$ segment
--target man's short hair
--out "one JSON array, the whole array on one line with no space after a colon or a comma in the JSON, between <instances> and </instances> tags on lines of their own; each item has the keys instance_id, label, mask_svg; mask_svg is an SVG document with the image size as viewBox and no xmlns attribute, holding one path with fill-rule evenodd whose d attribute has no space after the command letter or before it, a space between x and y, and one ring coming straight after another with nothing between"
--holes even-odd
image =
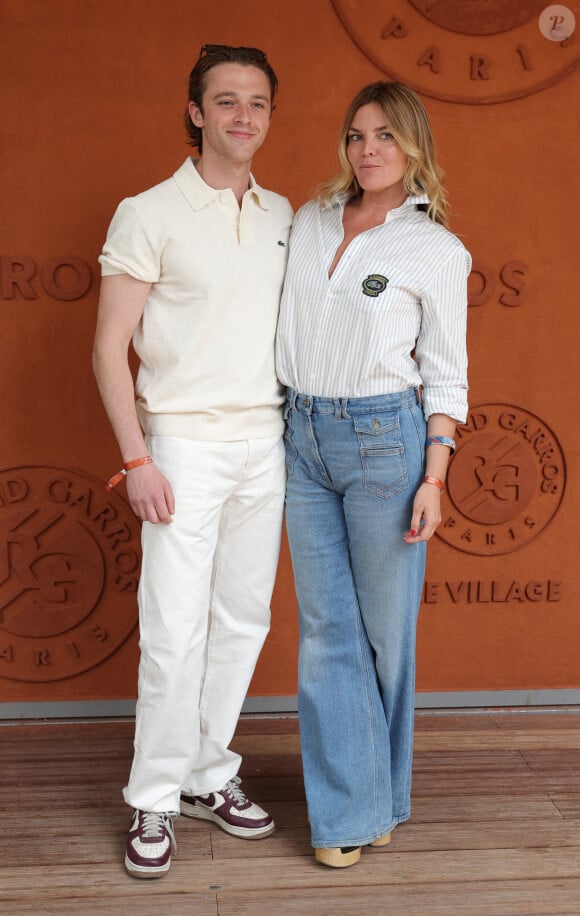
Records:
<instances>
[{"instance_id":1,"label":"man's short hair","mask_svg":"<svg viewBox=\"0 0 580 916\"><path fill-rule=\"evenodd\" d=\"M201 48L199 57L189 76L189 102L193 102L203 113L202 103L207 81L206 77L209 71L217 65L225 63L234 63L258 68L265 74L269 82L271 93L271 107L274 108L273 102L278 88L278 80L274 71L267 59L266 53L261 49L250 47L235 47L226 45L206 44ZM202 152L202 129L194 125L187 107L185 114L185 125L188 138L187 142Z\"/></svg>"}]
</instances>

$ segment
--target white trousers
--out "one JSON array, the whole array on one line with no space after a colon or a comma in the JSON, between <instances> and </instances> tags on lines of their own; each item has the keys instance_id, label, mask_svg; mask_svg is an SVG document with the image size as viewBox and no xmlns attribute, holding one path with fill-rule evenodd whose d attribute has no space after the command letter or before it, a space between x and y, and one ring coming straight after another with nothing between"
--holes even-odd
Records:
<instances>
[{"instance_id":1,"label":"white trousers","mask_svg":"<svg viewBox=\"0 0 580 916\"><path fill-rule=\"evenodd\" d=\"M279 553L285 483L284 448L280 437L230 442L211 442L152 436L148 441L150 453L173 487L176 503L173 524L142 524L143 563L139 589L140 659L134 757L129 782L123 793L127 804L146 811L178 812L181 788L192 794L205 794L222 788L238 771L241 757L228 749L257 660L269 628L271 599Z\"/></svg>"}]
</instances>

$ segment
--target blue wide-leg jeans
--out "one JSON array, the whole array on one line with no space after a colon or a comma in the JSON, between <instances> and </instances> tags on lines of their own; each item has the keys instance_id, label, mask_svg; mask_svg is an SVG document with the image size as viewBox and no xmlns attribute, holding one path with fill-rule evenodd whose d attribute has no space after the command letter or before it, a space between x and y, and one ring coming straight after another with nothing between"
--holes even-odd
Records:
<instances>
[{"instance_id":1,"label":"blue wide-leg jeans","mask_svg":"<svg viewBox=\"0 0 580 916\"><path fill-rule=\"evenodd\" d=\"M288 392L285 414L287 423L285 436L287 471L286 520L299 605L300 635L298 702L306 793L314 848L366 845L409 818L413 735L416 626L425 566L425 543L407 545L402 535L410 527L413 499L424 472L425 420L414 389L377 397L328 399Z\"/></svg>"}]
</instances>

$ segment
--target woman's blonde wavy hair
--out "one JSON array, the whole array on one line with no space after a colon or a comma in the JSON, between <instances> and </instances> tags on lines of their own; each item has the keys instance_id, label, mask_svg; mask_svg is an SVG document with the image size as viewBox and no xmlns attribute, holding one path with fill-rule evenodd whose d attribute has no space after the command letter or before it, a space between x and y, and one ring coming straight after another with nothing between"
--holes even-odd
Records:
<instances>
[{"instance_id":1,"label":"woman's blonde wavy hair","mask_svg":"<svg viewBox=\"0 0 580 916\"><path fill-rule=\"evenodd\" d=\"M316 197L325 206L335 194L346 192L351 197L357 195L361 190L347 157L348 133L357 112L363 106L374 103L378 104L385 116L389 129L407 157L408 163L404 183L405 190L410 195L427 194L430 203L426 208L429 217L444 226L448 225L448 205L443 183L443 173L437 162L435 148L428 117L420 98L412 89L398 82L376 82L363 88L352 101L347 111L339 138L338 153L341 169L339 174L319 187Z\"/></svg>"}]
</instances>

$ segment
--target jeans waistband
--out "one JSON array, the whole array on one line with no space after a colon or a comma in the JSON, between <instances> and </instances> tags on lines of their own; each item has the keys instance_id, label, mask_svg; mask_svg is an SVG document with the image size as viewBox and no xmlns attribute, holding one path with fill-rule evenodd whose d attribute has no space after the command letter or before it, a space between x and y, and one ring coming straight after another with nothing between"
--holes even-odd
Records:
<instances>
[{"instance_id":1,"label":"jeans waistband","mask_svg":"<svg viewBox=\"0 0 580 916\"><path fill-rule=\"evenodd\" d=\"M338 418L348 418L353 414L364 412L377 412L407 407L421 403L421 394L420 389L411 388L404 391L375 396L363 397L328 398L302 394L292 389L287 389L286 403L284 415L286 419L291 410L299 410L308 414L317 413L333 414Z\"/></svg>"}]
</instances>

